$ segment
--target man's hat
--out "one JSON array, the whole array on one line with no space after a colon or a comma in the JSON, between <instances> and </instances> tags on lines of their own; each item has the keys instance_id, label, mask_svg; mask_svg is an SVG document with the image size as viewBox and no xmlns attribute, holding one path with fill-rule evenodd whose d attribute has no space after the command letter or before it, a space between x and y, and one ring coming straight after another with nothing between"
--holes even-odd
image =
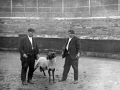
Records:
<instances>
[{"instance_id":1,"label":"man's hat","mask_svg":"<svg viewBox=\"0 0 120 90\"><path fill-rule=\"evenodd\" d=\"M75 34L74 30L69 30L68 32L71 34Z\"/></svg>"},{"instance_id":2,"label":"man's hat","mask_svg":"<svg viewBox=\"0 0 120 90\"><path fill-rule=\"evenodd\" d=\"M32 28L30 28L29 27L28 32L34 32L36 31Z\"/></svg>"}]
</instances>

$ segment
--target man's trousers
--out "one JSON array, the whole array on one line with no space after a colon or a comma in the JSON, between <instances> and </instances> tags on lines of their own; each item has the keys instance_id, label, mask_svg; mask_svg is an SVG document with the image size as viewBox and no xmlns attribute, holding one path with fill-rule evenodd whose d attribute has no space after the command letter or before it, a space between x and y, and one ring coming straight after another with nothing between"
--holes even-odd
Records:
<instances>
[{"instance_id":1,"label":"man's trousers","mask_svg":"<svg viewBox=\"0 0 120 90\"><path fill-rule=\"evenodd\" d=\"M78 60L74 60L69 56L71 55L67 55L65 59L65 61L63 73L63 77L61 77L65 80L66 80L71 66L72 66L72 67L74 71L74 80L78 80Z\"/></svg>"},{"instance_id":2,"label":"man's trousers","mask_svg":"<svg viewBox=\"0 0 120 90\"><path fill-rule=\"evenodd\" d=\"M35 59L34 56L30 56L26 59L22 60L21 64L22 64L21 77L22 82L26 81L26 73L27 75L28 80L28 81L32 79L33 74L34 70ZM27 70L28 70L28 74L27 74ZM29 67L29 71L28 68L28 66Z\"/></svg>"}]
</instances>

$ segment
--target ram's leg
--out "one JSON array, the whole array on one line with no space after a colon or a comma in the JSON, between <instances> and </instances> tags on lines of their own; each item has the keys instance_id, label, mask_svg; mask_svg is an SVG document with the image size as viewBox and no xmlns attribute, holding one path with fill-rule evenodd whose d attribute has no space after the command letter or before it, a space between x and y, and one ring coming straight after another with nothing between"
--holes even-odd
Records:
<instances>
[{"instance_id":1,"label":"ram's leg","mask_svg":"<svg viewBox=\"0 0 120 90\"><path fill-rule=\"evenodd\" d=\"M40 72L43 72L44 76L46 76L44 69L41 67L40 68Z\"/></svg>"},{"instance_id":2,"label":"ram's leg","mask_svg":"<svg viewBox=\"0 0 120 90\"><path fill-rule=\"evenodd\" d=\"M44 69L43 72L44 76L46 76Z\"/></svg>"},{"instance_id":3,"label":"ram's leg","mask_svg":"<svg viewBox=\"0 0 120 90\"><path fill-rule=\"evenodd\" d=\"M52 69L48 69L49 78L49 82L51 82L51 72L50 74L51 70Z\"/></svg>"},{"instance_id":4,"label":"ram's leg","mask_svg":"<svg viewBox=\"0 0 120 90\"><path fill-rule=\"evenodd\" d=\"M55 76L54 78L55 74L54 76L55 69L53 69L52 72L53 78L53 82L55 82Z\"/></svg>"}]
</instances>

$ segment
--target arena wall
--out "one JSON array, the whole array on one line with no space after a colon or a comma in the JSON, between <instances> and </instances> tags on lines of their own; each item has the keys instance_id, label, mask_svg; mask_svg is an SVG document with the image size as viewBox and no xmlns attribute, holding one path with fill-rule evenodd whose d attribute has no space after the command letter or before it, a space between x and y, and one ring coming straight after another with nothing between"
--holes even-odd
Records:
<instances>
[{"instance_id":1,"label":"arena wall","mask_svg":"<svg viewBox=\"0 0 120 90\"><path fill-rule=\"evenodd\" d=\"M80 39L81 45L81 47L82 55L89 56L98 56L96 57L100 56L101 57L120 58L119 56L120 50L120 41L118 40L100 40L84 39ZM54 51L60 54L61 54L62 50L62 48L65 42L65 38L44 38L38 37L36 38L37 40L39 48L40 52L40 53L44 53L50 51ZM12 50L18 51L19 43L19 41L20 37L0 37L0 50L6 50L4 51L9 50L10 52L10 50L14 51Z\"/></svg>"}]
</instances>

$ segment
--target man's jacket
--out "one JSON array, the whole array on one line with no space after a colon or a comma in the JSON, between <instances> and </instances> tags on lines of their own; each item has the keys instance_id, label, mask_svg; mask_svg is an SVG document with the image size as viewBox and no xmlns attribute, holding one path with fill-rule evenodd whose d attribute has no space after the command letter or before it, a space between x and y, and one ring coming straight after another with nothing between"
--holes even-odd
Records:
<instances>
[{"instance_id":1,"label":"man's jacket","mask_svg":"<svg viewBox=\"0 0 120 90\"><path fill-rule=\"evenodd\" d=\"M39 52L38 46L36 42L35 38L32 38L32 44L31 46L31 43L28 37L29 36L26 36L22 38L21 37L19 45L20 59L23 60L24 59L23 54L32 54L33 52L32 51L32 47L33 44L34 52L35 59L37 59L37 56L36 56Z\"/></svg>"},{"instance_id":2,"label":"man's jacket","mask_svg":"<svg viewBox=\"0 0 120 90\"><path fill-rule=\"evenodd\" d=\"M81 53L80 47L81 47L79 40L79 37L78 39L75 35L71 40L69 44L68 50L67 51L66 46L68 42L69 38L67 38L65 45L63 49L63 52L62 57L64 58L69 54L72 59L79 59L75 56L79 53L77 52Z\"/></svg>"}]
</instances>

